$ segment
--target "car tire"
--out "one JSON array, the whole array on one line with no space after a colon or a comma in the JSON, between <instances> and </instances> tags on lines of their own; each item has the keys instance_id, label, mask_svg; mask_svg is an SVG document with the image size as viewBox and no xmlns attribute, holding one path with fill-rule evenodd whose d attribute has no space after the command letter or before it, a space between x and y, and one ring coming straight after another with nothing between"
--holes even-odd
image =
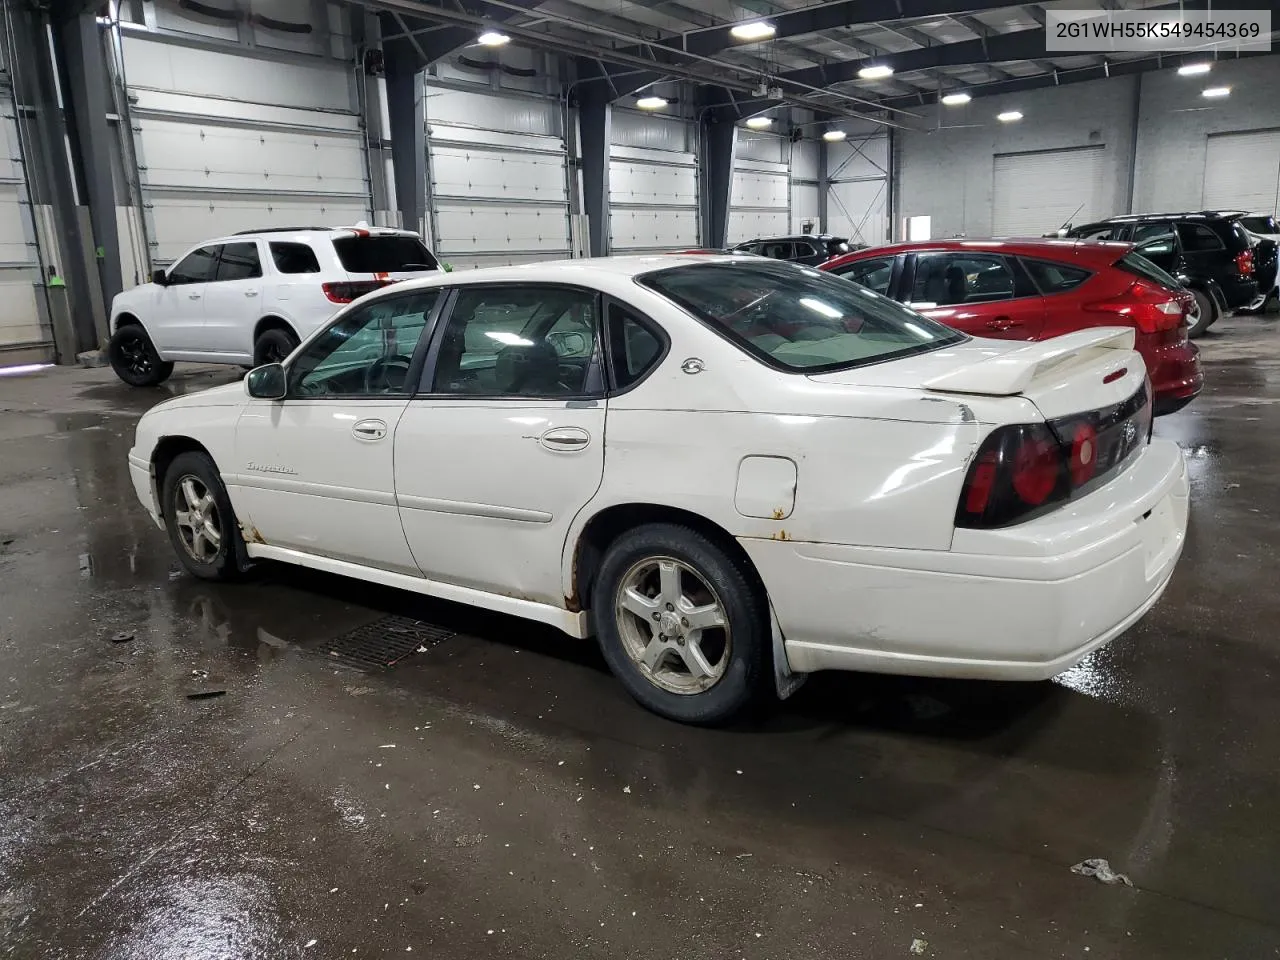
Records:
<instances>
[{"instance_id":1,"label":"car tire","mask_svg":"<svg viewBox=\"0 0 1280 960\"><path fill-rule=\"evenodd\" d=\"M652 711L673 720L700 725L724 724L764 701L771 675L772 639L767 599L746 565L702 533L682 525L661 523L640 526L618 537L606 551L592 589L591 618L606 663L634 699Z\"/></svg>"},{"instance_id":2,"label":"car tire","mask_svg":"<svg viewBox=\"0 0 1280 960\"><path fill-rule=\"evenodd\" d=\"M166 528L172 545L184 567L195 576L207 580L226 580L235 578L241 570L241 561L245 554L237 519L214 461L204 452L190 451L178 455L168 467L161 485L161 504Z\"/></svg>"},{"instance_id":3,"label":"car tire","mask_svg":"<svg viewBox=\"0 0 1280 960\"><path fill-rule=\"evenodd\" d=\"M121 325L108 342L108 359L113 370L122 381L132 386L141 387L155 386L167 379L172 373L174 364L161 359L145 329L138 323L127 323Z\"/></svg>"},{"instance_id":4,"label":"car tire","mask_svg":"<svg viewBox=\"0 0 1280 960\"><path fill-rule=\"evenodd\" d=\"M255 366L281 362L299 345L300 340L292 331L276 327L265 330L257 337L254 346Z\"/></svg>"},{"instance_id":5,"label":"car tire","mask_svg":"<svg viewBox=\"0 0 1280 960\"><path fill-rule=\"evenodd\" d=\"M1206 292L1198 289L1192 289L1191 291L1197 303L1198 313L1194 323L1189 326L1188 336L1193 339L1202 335L1218 318L1218 307L1213 297Z\"/></svg>"}]
</instances>

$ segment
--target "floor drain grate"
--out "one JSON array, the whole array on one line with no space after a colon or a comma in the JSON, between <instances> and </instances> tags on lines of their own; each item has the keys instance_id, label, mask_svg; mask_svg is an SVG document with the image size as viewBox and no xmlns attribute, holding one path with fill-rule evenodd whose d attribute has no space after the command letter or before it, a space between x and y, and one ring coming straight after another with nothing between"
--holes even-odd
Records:
<instances>
[{"instance_id":1,"label":"floor drain grate","mask_svg":"<svg viewBox=\"0 0 1280 960\"><path fill-rule=\"evenodd\" d=\"M345 663L363 669L387 669L424 648L430 649L455 635L456 631L399 616L387 616L341 635L318 648L317 652L331 660Z\"/></svg>"}]
</instances>

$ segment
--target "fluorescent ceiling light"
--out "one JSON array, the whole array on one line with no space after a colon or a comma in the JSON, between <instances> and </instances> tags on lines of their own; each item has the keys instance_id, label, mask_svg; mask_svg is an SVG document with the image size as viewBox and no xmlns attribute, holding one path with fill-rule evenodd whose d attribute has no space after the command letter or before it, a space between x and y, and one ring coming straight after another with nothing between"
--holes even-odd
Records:
<instances>
[{"instance_id":1,"label":"fluorescent ceiling light","mask_svg":"<svg viewBox=\"0 0 1280 960\"><path fill-rule=\"evenodd\" d=\"M503 46L509 42L510 38L506 35L496 31L490 30L480 34L477 39L477 43L484 46L491 47Z\"/></svg>"},{"instance_id":2,"label":"fluorescent ceiling light","mask_svg":"<svg viewBox=\"0 0 1280 960\"><path fill-rule=\"evenodd\" d=\"M972 98L968 93L962 92L956 92L943 95L941 101L944 105L955 106L966 104L970 102Z\"/></svg>"},{"instance_id":3,"label":"fluorescent ceiling light","mask_svg":"<svg viewBox=\"0 0 1280 960\"><path fill-rule=\"evenodd\" d=\"M1215 87L1207 88L1203 91L1202 95L1207 98L1220 98L1227 97L1232 89L1228 86Z\"/></svg>"},{"instance_id":4,"label":"fluorescent ceiling light","mask_svg":"<svg viewBox=\"0 0 1280 960\"><path fill-rule=\"evenodd\" d=\"M1177 73L1182 76L1191 76L1202 75L1210 72L1212 65L1210 62L1198 62L1185 64L1179 67Z\"/></svg>"},{"instance_id":5,"label":"fluorescent ceiling light","mask_svg":"<svg viewBox=\"0 0 1280 960\"><path fill-rule=\"evenodd\" d=\"M845 131L841 130L830 130L823 133L823 140L830 142L834 142L843 141L847 135Z\"/></svg>"},{"instance_id":6,"label":"fluorescent ceiling light","mask_svg":"<svg viewBox=\"0 0 1280 960\"><path fill-rule=\"evenodd\" d=\"M747 127L754 129L762 129L771 126L773 122L772 118L765 116L750 117L745 122Z\"/></svg>"},{"instance_id":7,"label":"fluorescent ceiling light","mask_svg":"<svg viewBox=\"0 0 1280 960\"><path fill-rule=\"evenodd\" d=\"M997 119L1002 122L1014 122L1022 119L1023 115L1020 111L1014 110L997 113Z\"/></svg>"},{"instance_id":8,"label":"fluorescent ceiling light","mask_svg":"<svg viewBox=\"0 0 1280 960\"><path fill-rule=\"evenodd\" d=\"M642 109L649 110L659 109L668 105L669 101L663 97L650 95L636 99L636 106Z\"/></svg>"},{"instance_id":9,"label":"fluorescent ceiling light","mask_svg":"<svg viewBox=\"0 0 1280 960\"><path fill-rule=\"evenodd\" d=\"M771 23L761 20L735 24L729 31L735 39L747 41L756 41L773 37L776 33L776 27Z\"/></svg>"},{"instance_id":10,"label":"fluorescent ceiling light","mask_svg":"<svg viewBox=\"0 0 1280 960\"><path fill-rule=\"evenodd\" d=\"M893 75L894 71L891 66L880 64L882 65L873 65L861 68L858 72L858 76L863 79L882 79Z\"/></svg>"}]
</instances>

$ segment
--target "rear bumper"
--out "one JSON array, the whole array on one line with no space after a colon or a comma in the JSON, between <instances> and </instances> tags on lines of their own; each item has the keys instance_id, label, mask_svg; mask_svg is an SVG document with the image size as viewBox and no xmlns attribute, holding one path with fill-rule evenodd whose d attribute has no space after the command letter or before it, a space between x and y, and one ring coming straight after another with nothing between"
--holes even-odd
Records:
<instances>
[{"instance_id":1,"label":"rear bumper","mask_svg":"<svg viewBox=\"0 0 1280 960\"><path fill-rule=\"evenodd\" d=\"M1199 348L1187 339L1180 343L1152 348L1141 349L1152 383L1154 395L1153 413L1157 416L1166 415L1182 408L1198 395L1203 386L1204 376L1199 357Z\"/></svg>"},{"instance_id":2,"label":"rear bumper","mask_svg":"<svg viewBox=\"0 0 1280 960\"><path fill-rule=\"evenodd\" d=\"M1254 280L1237 279L1220 282L1219 286L1229 309L1239 309L1248 305L1259 295L1259 284Z\"/></svg>"},{"instance_id":3,"label":"rear bumper","mask_svg":"<svg viewBox=\"0 0 1280 960\"><path fill-rule=\"evenodd\" d=\"M1037 520L994 531L957 530L951 551L899 550L753 539L741 541L763 577L783 632L789 665L793 671L844 670L1008 680L1043 680L1066 669L1131 626L1159 599L1171 576L1184 544L1188 505L1188 480L1181 451L1171 441L1156 439L1127 471L1096 492Z\"/></svg>"}]
</instances>

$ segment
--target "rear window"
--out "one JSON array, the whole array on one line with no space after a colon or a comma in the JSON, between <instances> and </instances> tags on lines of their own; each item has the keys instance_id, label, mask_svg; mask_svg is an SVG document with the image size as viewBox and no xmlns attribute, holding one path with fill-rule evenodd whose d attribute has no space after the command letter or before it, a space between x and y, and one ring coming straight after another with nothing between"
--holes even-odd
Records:
<instances>
[{"instance_id":1,"label":"rear window","mask_svg":"<svg viewBox=\"0 0 1280 960\"><path fill-rule=\"evenodd\" d=\"M1170 289L1180 289L1181 285L1177 279L1146 258L1135 252L1128 252L1116 262L1115 266L1132 274Z\"/></svg>"},{"instance_id":2,"label":"rear window","mask_svg":"<svg viewBox=\"0 0 1280 960\"><path fill-rule=\"evenodd\" d=\"M1184 251L1190 253L1216 251L1222 250L1225 246L1217 233L1209 227L1200 223L1184 223L1177 224L1178 235Z\"/></svg>"},{"instance_id":3,"label":"rear window","mask_svg":"<svg viewBox=\"0 0 1280 960\"><path fill-rule=\"evenodd\" d=\"M353 236L333 239L333 245L343 268L347 272L364 274L432 270L438 267L437 261L419 238L408 236Z\"/></svg>"},{"instance_id":4,"label":"rear window","mask_svg":"<svg viewBox=\"0 0 1280 960\"><path fill-rule=\"evenodd\" d=\"M1089 271L1052 262L1026 259L1021 260L1041 292L1046 295L1065 292L1079 286L1092 275Z\"/></svg>"},{"instance_id":5,"label":"rear window","mask_svg":"<svg viewBox=\"0 0 1280 960\"><path fill-rule=\"evenodd\" d=\"M1238 221L1248 230L1257 234L1280 234L1280 225L1274 217L1268 216L1256 216L1254 217L1243 217Z\"/></svg>"},{"instance_id":6,"label":"rear window","mask_svg":"<svg viewBox=\"0 0 1280 960\"><path fill-rule=\"evenodd\" d=\"M761 261L757 263L715 263L686 265L643 275L638 282L672 301L755 358L775 368L793 372L814 373L860 366L933 350L966 340L965 335L920 315L872 291L813 269Z\"/></svg>"}]
</instances>

